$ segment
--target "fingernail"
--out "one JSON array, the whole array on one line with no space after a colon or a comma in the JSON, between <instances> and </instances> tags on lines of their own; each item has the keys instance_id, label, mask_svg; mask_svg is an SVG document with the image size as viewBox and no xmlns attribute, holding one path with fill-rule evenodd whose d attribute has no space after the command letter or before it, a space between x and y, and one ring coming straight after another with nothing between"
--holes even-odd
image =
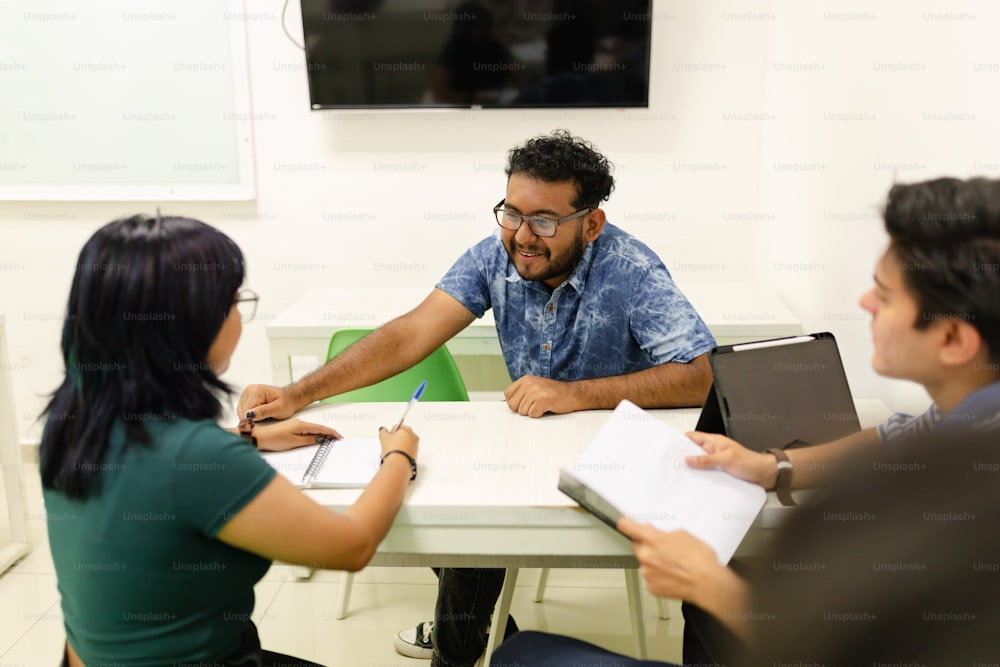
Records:
<instances>
[{"instance_id":1,"label":"fingernail","mask_svg":"<svg viewBox=\"0 0 1000 667\"><path fill-rule=\"evenodd\" d=\"M316 436L315 439L316 443L320 444L325 440L325 436Z\"/></svg>"},{"instance_id":2,"label":"fingernail","mask_svg":"<svg viewBox=\"0 0 1000 667\"><path fill-rule=\"evenodd\" d=\"M247 411L246 414L246 418L248 419L252 419L256 416L255 415L254 411Z\"/></svg>"}]
</instances>

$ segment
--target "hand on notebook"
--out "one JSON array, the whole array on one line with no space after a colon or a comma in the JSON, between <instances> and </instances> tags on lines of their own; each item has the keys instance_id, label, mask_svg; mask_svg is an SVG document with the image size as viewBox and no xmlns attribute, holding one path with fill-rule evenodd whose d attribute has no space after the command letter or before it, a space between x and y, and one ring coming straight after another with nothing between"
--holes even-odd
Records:
<instances>
[{"instance_id":1,"label":"hand on notebook","mask_svg":"<svg viewBox=\"0 0 1000 667\"><path fill-rule=\"evenodd\" d=\"M690 456L685 458L685 462L691 467L696 469L719 468L735 477L761 486L766 489L774 488L777 472L777 461L772 454L753 451L724 435L694 431L685 434L706 451L706 456Z\"/></svg>"},{"instance_id":2,"label":"hand on notebook","mask_svg":"<svg viewBox=\"0 0 1000 667\"><path fill-rule=\"evenodd\" d=\"M259 423L255 425L253 432L259 449L269 451L283 451L299 447L318 444L318 438L342 439L341 433L330 427L304 421L300 419L292 419L268 423Z\"/></svg>"}]
</instances>

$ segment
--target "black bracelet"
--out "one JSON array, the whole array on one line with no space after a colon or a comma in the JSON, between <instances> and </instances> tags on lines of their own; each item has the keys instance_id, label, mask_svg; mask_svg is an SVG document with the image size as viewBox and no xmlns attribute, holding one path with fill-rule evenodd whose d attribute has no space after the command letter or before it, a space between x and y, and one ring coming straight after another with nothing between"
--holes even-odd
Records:
<instances>
[{"instance_id":1,"label":"black bracelet","mask_svg":"<svg viewBox=\"0 0 1000 667\"><path fill-rule=\"evenodd\" d=\"M255 447L259 446L258 445L257 439L252 433L255 422L249 419L244 419L239 422L237 429L239 434L246 439Z\"/></svg>"},{"instance_id":2,"label":"black bracelet","mask_svg":"<svg viewBox=\"0 0 1000 667\"><path fill-rule=\"evenodd\" d=\"M411 476L410 481L415 480L417 475L417 466L416 461L412 456L405 452L397 449L398 450L391 450L385 453L381 458L380 463L380 468L387 457L393 454L399 454L404 456L409 461L411 469Z\"/></svg>"}]
</instances>

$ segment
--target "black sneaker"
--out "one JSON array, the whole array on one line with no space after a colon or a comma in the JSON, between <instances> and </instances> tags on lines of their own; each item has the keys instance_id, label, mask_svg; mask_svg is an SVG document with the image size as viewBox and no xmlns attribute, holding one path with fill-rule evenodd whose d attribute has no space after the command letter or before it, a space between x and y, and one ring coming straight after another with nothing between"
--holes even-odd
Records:
<instances>
[{"instance_id":1,"label":"black sneaker","mask_svg":"<svg viewBox=\"0 0 1000 667\"><path fill-rule=\"evenodd\" d=\"M405 656L422 659L431 659L433 652L431 637L434 625L433 621L419 623L416 627L410 628L400 631L394 641L394 646L397 652Z\"/></svg>"}]
</instances>

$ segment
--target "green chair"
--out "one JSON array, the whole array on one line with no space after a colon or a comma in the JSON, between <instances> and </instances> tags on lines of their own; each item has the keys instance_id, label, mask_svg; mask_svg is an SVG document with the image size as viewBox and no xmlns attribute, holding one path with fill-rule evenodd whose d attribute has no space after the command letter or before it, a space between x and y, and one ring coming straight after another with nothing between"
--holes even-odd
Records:
<instances>
[{"instance_id":1,"label":"green chair","mask_svg":"<svg viewBox=\"0 0 1000 667\"><path fill-rule=\"evenodd\" d=\"M357 389L323 399L323 402L404 402L410 399L413 392L422 380L427 380L427 386L420 400L436 402L445 401L468 401L469 397L463 380L452 356L443 345L416 365L373 385ZM328 362L369 333L372 329L340 329L332 335L327 356Z\"/></svg>"},{"instance_id":2,"label":"green chair","mask_svg":"<svg viewBox=\"0 0 1000 667\"><path fill-rule=\"evenodd\" d=\"M373 385L357 389L323 399L323 402L407 402L421 381L426 380L427 386L420 401L468 401L469 397L463 380L452 356L445 346L441 346L416 365ZM327 356L328 362L369 333L372 329L340 329L332 335ZM342 580L335 612L336 619L343 619L346 615L354 577L353 573L345 572Z\"/></svg>"}]
</instances>

